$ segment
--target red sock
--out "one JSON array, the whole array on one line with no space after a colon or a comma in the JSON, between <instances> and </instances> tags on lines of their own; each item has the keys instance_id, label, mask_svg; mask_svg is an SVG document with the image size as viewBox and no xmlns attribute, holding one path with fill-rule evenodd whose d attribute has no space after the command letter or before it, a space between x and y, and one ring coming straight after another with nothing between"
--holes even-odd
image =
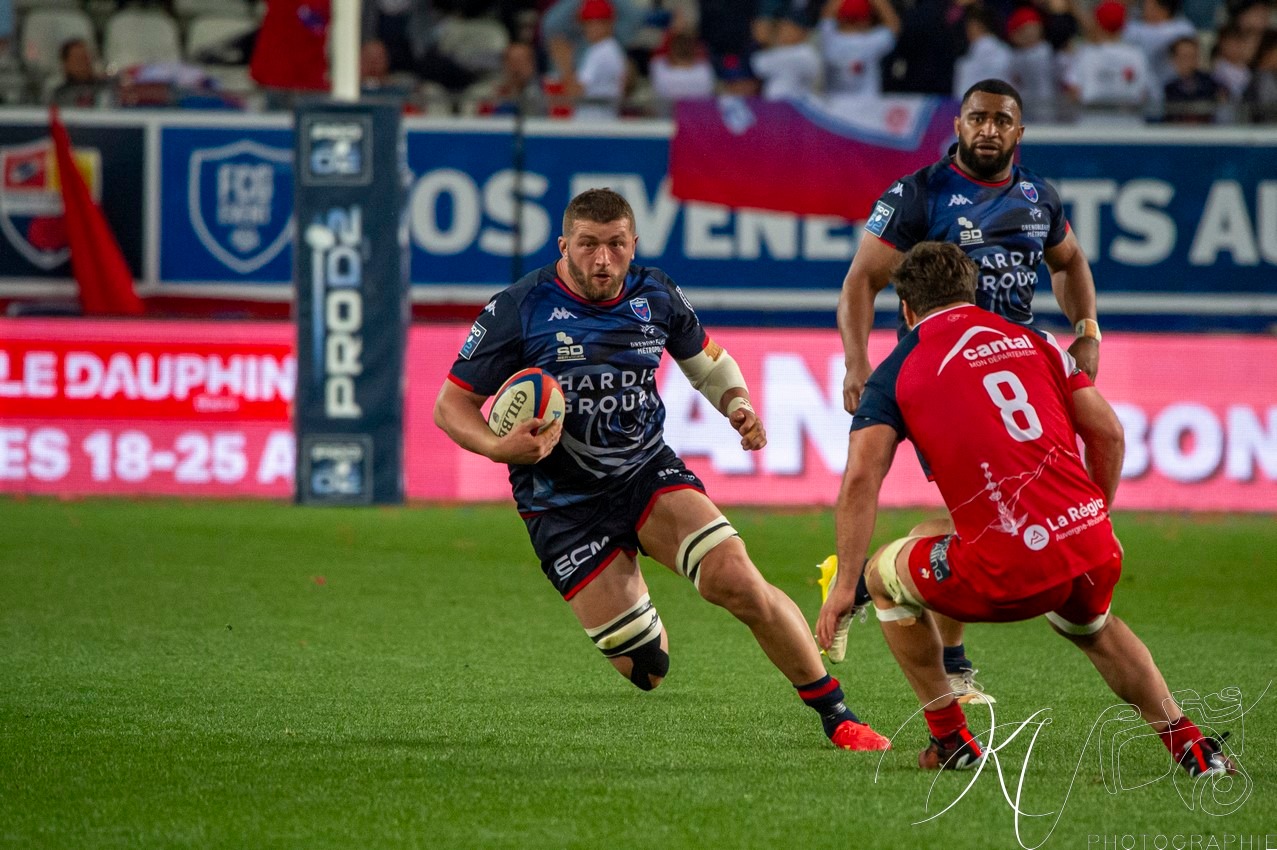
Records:
<instances>
[{"instance_id":1,"label":"red sock","mask_svg":"<svg viewBox=\"0 0 1277 850\"><path fill-rule=\"evenodd\" d=\"M1182 715L1179 719L1169 724L1168 728L1158 733L1160 738L1169 751L1173 758L1178 759L1182 756L1185 750L1204 737L1203 733L1186 715Z\"/></svg>"},{"instance_id":2,"label":"red sock","mask_svg":"<svg viewBox=\"0 0 1277 850\"><path fill-rule=\"evenodd\" d=\"M954 699L948 706L935 710L924 710L924 715L931 735L937 739L943 739L957 731L966 727L966 720L961 705Z\"/></svg>"}]
</instances>

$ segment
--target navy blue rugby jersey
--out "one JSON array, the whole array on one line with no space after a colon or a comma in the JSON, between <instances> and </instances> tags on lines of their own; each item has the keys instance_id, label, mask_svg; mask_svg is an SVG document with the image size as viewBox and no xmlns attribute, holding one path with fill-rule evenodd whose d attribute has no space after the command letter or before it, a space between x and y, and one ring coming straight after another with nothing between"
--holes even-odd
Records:
<instances>
[{"instance_id":1,"label":"navy blue rugby jersey","mask_svg":"<svg viewBox=\"0 0 1277 850\"><path fill-rule=\"evenodd\" d=\"M562 386L566 403L563 436L554 451L537 465L509 465L511 486L520 512L525 514L584 501L623 481L657 454L663 445L665 410L657 392L655 375L664 349L679 361L697 354L708 342L707 335L679 287L659 269L630 265L620 296L606 302L589 302L575 295L557 277L553 263L531 273L495 296L475 321L448 376L457 384L480 395L492 395L511 374L523 368L538 366L556 377Z\"/></svg>"},{"instance_id":2,"label":"navy blue rugby jersey","mask_svg":"<svg viewBox=\"0 0 1277 850\"><path fill-rule=\"evenodd\" d=\"M1028 324L1033 320L1031 305L1045 249L1061 243L1069 230L1057 191L1041 177L1016 163L1008 180L996 184L979 181L961 172L953 159L956 146L941 160L895 182L876 203L864 229L903 252L924 241L944 241L960 246L980 268L976 305L1017 323Z\"/></svg>"}]
</instances>

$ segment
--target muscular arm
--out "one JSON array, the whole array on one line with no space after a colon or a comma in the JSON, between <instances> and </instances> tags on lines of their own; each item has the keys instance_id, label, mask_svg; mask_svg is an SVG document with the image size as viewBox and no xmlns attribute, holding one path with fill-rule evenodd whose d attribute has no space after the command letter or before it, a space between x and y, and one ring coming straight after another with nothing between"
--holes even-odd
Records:
<instances>
[{"instance_id":1,"label":"muscular arm","mask_svg":"<svg viewBox=\"0 0 1277 850\"><path fill-rule=\"evenodd\" d=\"M752 406L745 380L733 357L711 340L706 348L691 357L676 361L695 389L702 393L730 422L740 435L742 448L749 451L758 451L766 445L765 429Z\"/></svg>"},{"instance_id":2,"label":"muscular arm","mask_svg":"<svg viewBox=\"0 0 1277 850\"><path fill-rule=\"evenodd\" d=\"M879 490L892 462L898 440L897 432L888 425L875 425L852 432L849 438L848 459L835 509L837 555L840 568L839 580L820 611L817 627L819 645L827 649L832 641L838 619L850 611L854 601L856 584L869 548L876 520Z\"/></svg>"},{"instance_id":3,"label":"muscular arm","mask_svg":"<svg viewBox=\"0 0 1277 850\"><path fill-rule=\"evenodd\" d=\"M1111 509L1120 478L1124 456L1124 430L1114 410L1094 387L1086 387L1073 392L1075 426L1086 447L1086 463L1089 476L1103 491L1106 503Z\"/></svg>"},{"instance_id":4,"label":"muscular arm","mask_svg":"<svg viewBox=\"0 0 1277 850\"><path fill-rule=\"evenodd\" d=\"M844 280L837 307L837 321L843 345L846 367L843 390L844 407L849 413L855 410L866 382L872 370L868 359L868 339L873 324L875 296L887 286L903 255L889 244L871 234L865 233Z\"/></svg>"},{"instance_id":5,"label":"muscular arm","mask_svg":"<svg viewBox=\"0 0 1277 850\"><path fill-rule=\"evenodd\" d=\"M1072 326L1082 319L1096 319L1096 296L1094 279L1088 262L1074 234L1070 231L1062 242L1045 250L1045 259L1050 270L1052 288L1058 304ZM1099 358L1099 343L1094 339L1078 337L1068 349L1077 361L1080 368L1094 381L1097 373Z\"/></svg>"},{"instance_id":6,"label":"muscular arm","mask_svg":"<svg viewBox=\"0 0 1277 850\"><path fill-rule=\"evenodd\" d=\"M533 464L548 456L558 442L561 434L561 422L555 421L542 432L537 432L547 423L541 419L529 419L522 422L503 437L497 437L488 426L481 410L485 397L464 389L449 381L445 381L438 394L433 411L435 424L440 428L460 447L500 463L521 464Z\"/></svg>"}]
</instances>

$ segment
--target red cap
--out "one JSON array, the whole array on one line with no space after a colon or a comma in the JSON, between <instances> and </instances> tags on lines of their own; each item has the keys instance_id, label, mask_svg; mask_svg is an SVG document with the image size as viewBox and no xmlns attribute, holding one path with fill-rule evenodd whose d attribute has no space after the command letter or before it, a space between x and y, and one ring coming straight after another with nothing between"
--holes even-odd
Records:
<instances>
[{"instance_id":1,"label":"red cap","mask_svg":"<svg viewBox=\"0 0 1277 850\"><path fill-rule=\"evenodd\" d=\"M1115 0L1105 0L1095 8L1095 19L1100 28L1109 33L1117 33L1123 28L1126 18L1126 8L1124 4Z\"/></svg>"},{"instance_id":2,"label":"red cap","mask_svg":"<svg viewBox=\"0 0 1277 850\"><path fill-rule=\"evenodd\" d=\"M579 19L583 21L600 20L613 20L615 16L614 8L608 0L584 0L578 12Z\"/></svg>"},{"instance_id":3,"label":"red cap","mask_svg":"<svg viewBox=\"0 0 1277 850\"><path fill-rule=\"evenodd\" d=\"M1008 34L1012 34L1024 26L1031 24L1042 24L1043 18L1034 7L1024 6L1016 9L1010 16L1008 20L1007 27Z\"/></svg>"},{"instance_id":4,"label":"red cap","mask_svg":"<svg viewBox=\"0 0 1277 850\"><path fill-rule=\"evenodd\" d=\"M837 17L842 20L859 21L869 20L872 16L871 7L868 0L842 0L838 10Z\"/></svg>"}]
</instances>

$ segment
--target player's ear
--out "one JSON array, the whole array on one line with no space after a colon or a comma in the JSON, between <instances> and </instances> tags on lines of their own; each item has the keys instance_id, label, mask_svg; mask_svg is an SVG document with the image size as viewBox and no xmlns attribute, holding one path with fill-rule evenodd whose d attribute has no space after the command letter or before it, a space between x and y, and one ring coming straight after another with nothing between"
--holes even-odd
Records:
<instances>
[{"instance_id":1,"label":"player's ear","mask_svg":"<svg viewBox=\"0 0 1277 850\"><path fill-rule=\"evenodd\" d=\"M565 237L561 236L557 238L557 244L561 255L566 256L568 243Z\"/></svg>"}]
</instances>

